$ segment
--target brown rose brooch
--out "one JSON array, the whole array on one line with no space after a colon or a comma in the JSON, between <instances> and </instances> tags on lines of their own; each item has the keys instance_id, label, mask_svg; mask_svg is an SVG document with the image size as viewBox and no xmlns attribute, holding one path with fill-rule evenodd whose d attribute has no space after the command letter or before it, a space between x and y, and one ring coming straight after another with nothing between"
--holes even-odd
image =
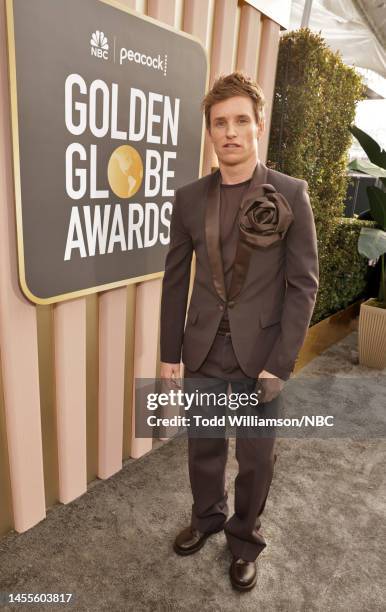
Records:
<instances>
[{"instance_id":1,"label":"brown rose brooch","mask_svg":"<svg viewBox=\"0 0 386 612\"><path fill-rule=\"evenodd\" d=\"M281 193L277 192L273 186L269 184L261 184L244 200L239 215L239 221L240 239L246 244L252 247L257 247L266 248L283 239L294 218L292 211L287 200Z\"/></svg>"}]
</instances>

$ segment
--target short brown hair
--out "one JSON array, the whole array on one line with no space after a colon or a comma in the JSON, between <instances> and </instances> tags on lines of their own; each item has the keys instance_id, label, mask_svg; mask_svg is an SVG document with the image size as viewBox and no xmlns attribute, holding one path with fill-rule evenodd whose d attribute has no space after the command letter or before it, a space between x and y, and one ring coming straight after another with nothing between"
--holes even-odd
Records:
<instances>
[{"instance_id":1,"label":"short brown hair","mask_svg":"<svg viewBox=\"0 0 386 612\"><path fill-rule=\"evenodd\" d=\"M257 123L264 119L264 108L266 103L264 94L260 86L250 77L239 70L228 75L222 75L216 79L210 91L207 93L202 102L202 107L205 113L205 120L207 129L210 130L210 111L212 106L218 102L222 101L235 96L245 96L251 99L253 106Z\"/></svg>"}]
</instances>

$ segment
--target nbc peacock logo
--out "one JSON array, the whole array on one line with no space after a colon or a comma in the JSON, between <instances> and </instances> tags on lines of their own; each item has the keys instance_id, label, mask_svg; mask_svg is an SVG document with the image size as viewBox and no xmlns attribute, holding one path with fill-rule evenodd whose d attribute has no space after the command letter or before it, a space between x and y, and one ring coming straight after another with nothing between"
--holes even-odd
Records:
<instances>
[{"instance_id":1,"label":"nbc peacock logo","mask_svg":"<svg viewBox=\"0 0 386 612\"><path fill-rule=\"evenodd\" d=\"M90 40L91 50L91 55L103 59L108 60L108 53L109 47L108 40L103 31L96 30L92 35Z\"/></svg>"}]
</instances>

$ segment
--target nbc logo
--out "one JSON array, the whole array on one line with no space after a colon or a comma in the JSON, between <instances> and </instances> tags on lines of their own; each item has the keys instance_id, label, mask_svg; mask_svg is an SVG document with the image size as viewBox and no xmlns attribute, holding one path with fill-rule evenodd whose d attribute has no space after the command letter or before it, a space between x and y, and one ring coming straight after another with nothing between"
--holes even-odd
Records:
<instances>
[{"instance_id":1,"label":"nbc logo","mask_svg":"<svg viewBox=\"0 0 386 612\"><path fill-rule=\"evenodd\" d=\"M98 30L96 30L92 35L90 40L91 50L91 54L99 58L108 59L108 48L109 50L108 40L104 33Z\"/></svg>"}]
</instances>

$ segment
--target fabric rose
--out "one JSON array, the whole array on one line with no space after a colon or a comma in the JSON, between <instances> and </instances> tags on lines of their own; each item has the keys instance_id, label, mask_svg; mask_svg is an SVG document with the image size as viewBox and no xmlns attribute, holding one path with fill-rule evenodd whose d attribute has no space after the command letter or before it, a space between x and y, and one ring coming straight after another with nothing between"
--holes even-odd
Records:
<instances>
[{"instance_id":1,"label":"fabric rose","mask_svg":"<svg viewBox=\"0 0 386 612\"><path fill-rule=\"evenodd\" d=\"M292 211L287 200L281 193L277 192L273 186L269 184L262 184L256 189L243 201L239 216L239 227L241 240L249 246L266 248L283 239L294 218Z\"/></svg>"}]
</instances>

